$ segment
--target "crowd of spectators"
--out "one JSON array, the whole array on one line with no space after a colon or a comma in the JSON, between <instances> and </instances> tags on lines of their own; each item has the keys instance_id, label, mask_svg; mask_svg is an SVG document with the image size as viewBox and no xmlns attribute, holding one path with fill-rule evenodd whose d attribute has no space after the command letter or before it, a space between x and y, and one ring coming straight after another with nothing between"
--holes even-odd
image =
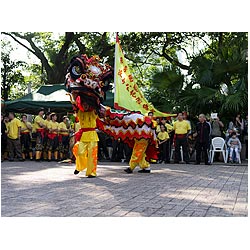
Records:
<instances>
[{"instance_id":1,"label":"crowd of spectators","mask_svg":"<svg viewBox=\"0 0 250 250\"><path fill-rule=\"evenodd\" d=\"M180 112L175 118L153 117L152 113L148 114L157 122L156 131L159 150L159 155L157 163L164 163L168 164L172 159L174 163L179 163L181 159L181 149L183 154L183 159L187 165L193 157L195 151L195 163L199 165L203 157L205 164L209 164L208 153L212 137L222 137L228 146L230 153L229 161L232 162L233 149L237 156L242 149L242 144L246 145L244 158L247 158L248 146L248 115L244 119L238 114L233 117L226 127L218 116L211 118L201 113L194 122L189 121L186 113ZM1 116L1 159L12 161L15 159L22 161L28 160L45 161L58 161L67 160L74 161L74 157L72 153L72 148L74 144L74 133L81 129L76 117L73 123L67 115L63 115L59 122L57 114L48 112L45 114L44 109L40 108L38 115L33 117L32 122L28 122L27 115L23 114L18 119L13 112ZM97 130L99 139L98 146L98 161L129 162L133 150L120 140L115 140L102 131ZM219 161L219 155L215 155L215 160Z\"/></svg>"}]
</instances>

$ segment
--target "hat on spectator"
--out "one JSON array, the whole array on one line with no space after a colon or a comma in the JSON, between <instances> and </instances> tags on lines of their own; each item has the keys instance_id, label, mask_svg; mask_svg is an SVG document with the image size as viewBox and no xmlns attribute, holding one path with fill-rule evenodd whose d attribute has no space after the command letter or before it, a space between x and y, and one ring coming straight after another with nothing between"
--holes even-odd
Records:
<instances>
[{"instance_id":1,"label":"hat on spectator","mask_svg":"<svg viewBox=\"0 0 250 250\"><path fill-rule=\"evenodd\" d=\"M40 107L38 111L38 112L43 111L44 111L46 110L42 107Z\"/></svg>"}]
</instances>

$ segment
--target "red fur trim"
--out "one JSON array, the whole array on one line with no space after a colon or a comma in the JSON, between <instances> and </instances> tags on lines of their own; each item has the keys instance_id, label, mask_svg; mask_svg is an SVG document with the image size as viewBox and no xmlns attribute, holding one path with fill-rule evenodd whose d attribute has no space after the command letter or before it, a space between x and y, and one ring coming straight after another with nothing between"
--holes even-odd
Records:
<instances>
[{"instance_id":1,"label":"red fur trim","mask_svg":"<svg viewBox=\"0 0 250 250\"><path fill-rule=\"evenodd\" d=\"M81 110L83 113L84 111L84 109L81 103L81 97L79 96L77 96L76 100L76 104L77 108Z\"/></svg>"}]
</instances>

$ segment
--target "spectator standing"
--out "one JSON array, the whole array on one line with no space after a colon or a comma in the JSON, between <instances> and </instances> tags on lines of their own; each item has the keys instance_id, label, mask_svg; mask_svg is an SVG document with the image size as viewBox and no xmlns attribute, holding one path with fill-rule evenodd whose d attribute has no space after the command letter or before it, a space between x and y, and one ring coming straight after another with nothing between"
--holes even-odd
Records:
<instances>
[{"instance_id":1,"label":"spectator standing","mask_svg":"<svg viewBox=\"0 0 250 250\"><path fill-rule=\"evenodd\" d=\"M59 145L60 159L63 160L67 159L68 158L69 150L69 133L71 132L70 127L69 120L67 116L63 116L61 124L60 122L58 127L59 133Z\"/></svg>"},{"instance_id":2,"label":"spectator standing","mask_svg":"<svg viewBox=\"0 0 250 250\"><path fill-rule=\"evenodd\" d=\"M161 131L160 126L162 124L160 118L156 118L157 125L156 128L156 134L157 134Z\"/></svg>"},{"instance_id":3,"label":"spectator standing","mask_svg":"<svg viewBox=\"0 0 250 250\"><path fill-rule=\"evenodd\" d=\"M98 160L102 160L103 159L103 155L104 154L106 160L110 160L109 153L107 147L107 142L106 144L108 137L103 131L97 130L98 138L99 138L98 145ZM102 151L103 153L102 155Z\"/></svg>"},{"instance_id":4,"label":"spectator standing","mask_svg":"<svg viewBox=\"0 0 250 250\"><path fill-rule=\"evenodd\" d=\"M125 162L128 162L128 164L130 160L132 155L132 151L133 149L128 146L128 145L124 143L124 148L125 158Z\"/></svg>"},{"instance_id":5,"label":"spectator standing","mask_svg":"<svg viewBox=\"0 0 250 250\"><path fill-rule=\"evenodd\" d=\"M170 156L171 150L171 146L173 142L174 133L173 128L174 127L170 124L168 122L165 117L163 117L161 123L162 124L164 125L169 136L169 140L167 140L166 145L166 162L164 163L170 163Z\"/></svg>"},{"instance_id":6,"label":"spectator standing","mask_svg":"<svg viewBox=\"0 0 250 250\"><path fill-rule=\"evenodd\" d=\"M212 119L211 122L211 130L212 128L211 134L211 138L219 137L223 137L223 135L222 131L224 127L224 125L220 120L218 116L217 117L217 118Z\"/></svg>"},{"instance_id":7,"label":"spectator standing","mask_svg":"<svg viewBox=\"0 0 250 250\"><path fill-rule=\"evenodd\" d=\"M46 128L45 122L43 118L44 112L44 108L40 108L37 116L35 117L33 127L33 132L35 133L36 141L36 148L35 146L36 154L36 161L40 161L43 149L43 145L45 132L45 126Z\"/></svg>"},{"instance_id":8,"label":"spectator standing","mask_svg":"<svg viewBox=\"0 0 250 250\"><path fill-rule=\"evenodd\" d=\"M242 119L240 114L237 114L235 119L236 123L236 126L240 128L242 131L244 128L244 122L243 117Z\"/></svg>"},{"instance_id":9,"label":"spectator standing","mask_svg":"<svg viewBox=\"0 0 250 250\"><path fill-rule=\"evenodd\" d=\"M188 120L188 115L186 111L181 112L183 113L183 120L187 121L188 122L190 126L190 131L192 128L190 120Z\"/></svg>"},{"instance_id":10,"label":"spectator standing","mask_svg":"<svg viewBox=\"0 0 250 250\"><path fill-rule=\"evenodd\" d=\"M173 125L173 128L175 132L175 163L179 163L180 159L180 147L182 146L184 162L185 160L186 164L190 164L189 163L188 147L187 136L191 129L190 125L187 121L183 120L183 115L182 113L178 113L177 120Z\"/></svg>"},{"instance_id":11,"label":"spectator standing","mask_svg":"<svg viewBox=\"0 0 250 250\"><path fill-rule=\"evenodd\" d=\"M59 129L59 125L57 121L57 117L55 113L51 113L51 121L48 126L49 133L48 134L48 161L51 161L52 159L52 151L54 155L54 160L57 161L58 161L58 156L59 140L58 135Z\"/></svg>"},{"instance_id":12,"label":"spectator standing","mask_svg":"<svg viewBox=\"0 0 250 250\"><path fill-rule=\"evenodd\" d=\"M44 120L45 124L44 133L43 148L43 160L47 160L48 152L48 136L49 130L48 132L48 127L51 121L51 120L50 116L51 112L47 112L45 116L46 116L46 119Z\"/></svg>"},{"instance_id":13,"label":"spectator standing","mask_svg":"<svg viewBox=\"0 0 250 250\"><path fill-rule=\"evenodd\" d=\"M9 161L14 161L14 154L15 152L17 156L20 161L23 161L21 150L21 144L20 140L21 134L21 121L14 116L16 115L12 112L10 112L9 115L10 122L8 126L7 139L7 143L9 154Z\"/></svg>"},{"instance_id":14,"label":"spectator standing","mask_svg":"<svg viewBox=\"0 0 250 250\"><path fill-rule=\"evenodd\" d=\"M30 122L27 121L27 115L22 115L21 126L21 142L22 156L24 160L25 160L27 156L28 156L30 160L33 160L33 156L31 144L31 136L30 134L32 130L32 126Z\"/></svg>"},{"instance_id":15,"label":"spectator standing","mask_svg":"<svg viewBox=\"0 0 250 250\"><path fill-rule=\"evenodd\" d=\"M237 114L235 118L235 126L237 130L239 138L241 142L243 141L243 137L244 125L244 120L242 119L240 114Z\"/></svg>"},{"instance_id":16,"label":"spectator standing","mask_svg":"<svg viewBox=\"0 0 250 250\"><path fill-rule=\"evenodd\" d=\"M233 161L233 152L235 152L236 156L235 162L239 163L239 157L240 159L239 153L241 150L242 146L240 141L238 137L237 136L236 132L232 132L231 137L228 141L228 143L227 143L229 147L230 151L229 158L229 162L232 163L233 163L234 159Z\"/></svg>"},{"instance_id":17,"label":"spectator standing","mask_svg":"<svg viewBox=\"0 0 250 250\"><path fill-rule=\"evenodd\" d=\"M124 159L124 144L120 139L114 140L116 139L113 139L112 144L112 148L113 148L111 157L111 161L114 162L121 162L122 159Z\"/></svg>"},{"instance_id":18,"label":"spectator standing","mask_svg":"<svg viewBox=\"0 0 250 250\"><path fill-rule=\"evenodd\" d=\"M209 165L208 158L208 152L209 148L210 138L211 129L209 124L206 120L206 118L204 114L200 114L199 117L199 121L196 126L196 133L194 134L196 138L196 165L200 164L201 160L201 153L203 152L204 157L205 165Z\"/></svg>"},{"instance_id":19,"label":"spectator standing","mask_svg":"<svg viewBox=\"0 0 250 250\"><path fill-rule=\"evenodd\" d=\"M161 121L161 125L162 123L166 128L166 132L167 130L168 134L172 132L173 130L173 126L167 122L166 117L163 117Z\"/></svg>"},{"instance_id":20,"label":"spectator standing","mask_svg":"<svg viewBox=\"0 0 250 250\"><path fill-rule=\"evenodd\" d=\"M162 163L164 160L164 163L168 163L169 161L169 159L167 159L167 143L169 146L169 137L170 139L168 132L166 131L166 127L162 124L160 127L161 131L159 132L157 136L159 148L160 153L159 156L159 163ZM169 157L169 154L168 155Z\"/></svg>"}]
</instances>

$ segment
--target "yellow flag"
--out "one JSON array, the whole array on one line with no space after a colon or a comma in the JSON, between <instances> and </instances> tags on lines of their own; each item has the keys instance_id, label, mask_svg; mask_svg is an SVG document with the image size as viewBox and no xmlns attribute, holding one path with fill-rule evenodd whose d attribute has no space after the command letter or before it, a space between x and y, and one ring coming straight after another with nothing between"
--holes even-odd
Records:
<instances>
[{"instance_id":1,"label":"yellow flag","mask_svg":"<svg viewBox=\"0 0 250 250\"><path fill-rule=\"evenodd\" d=\"M114 104L114 108L119 109L125 109L131 111L139 111L146 116L149 112L153 112L154 116L159 117L164 117L175 116L175 114L168 114L161 112L155 108L152 104L148 102L139 88L129 69L128 65L121 48L118 37L117 37L116 41L115 54L115 87Z\"/></svg>"}]
</instances>

